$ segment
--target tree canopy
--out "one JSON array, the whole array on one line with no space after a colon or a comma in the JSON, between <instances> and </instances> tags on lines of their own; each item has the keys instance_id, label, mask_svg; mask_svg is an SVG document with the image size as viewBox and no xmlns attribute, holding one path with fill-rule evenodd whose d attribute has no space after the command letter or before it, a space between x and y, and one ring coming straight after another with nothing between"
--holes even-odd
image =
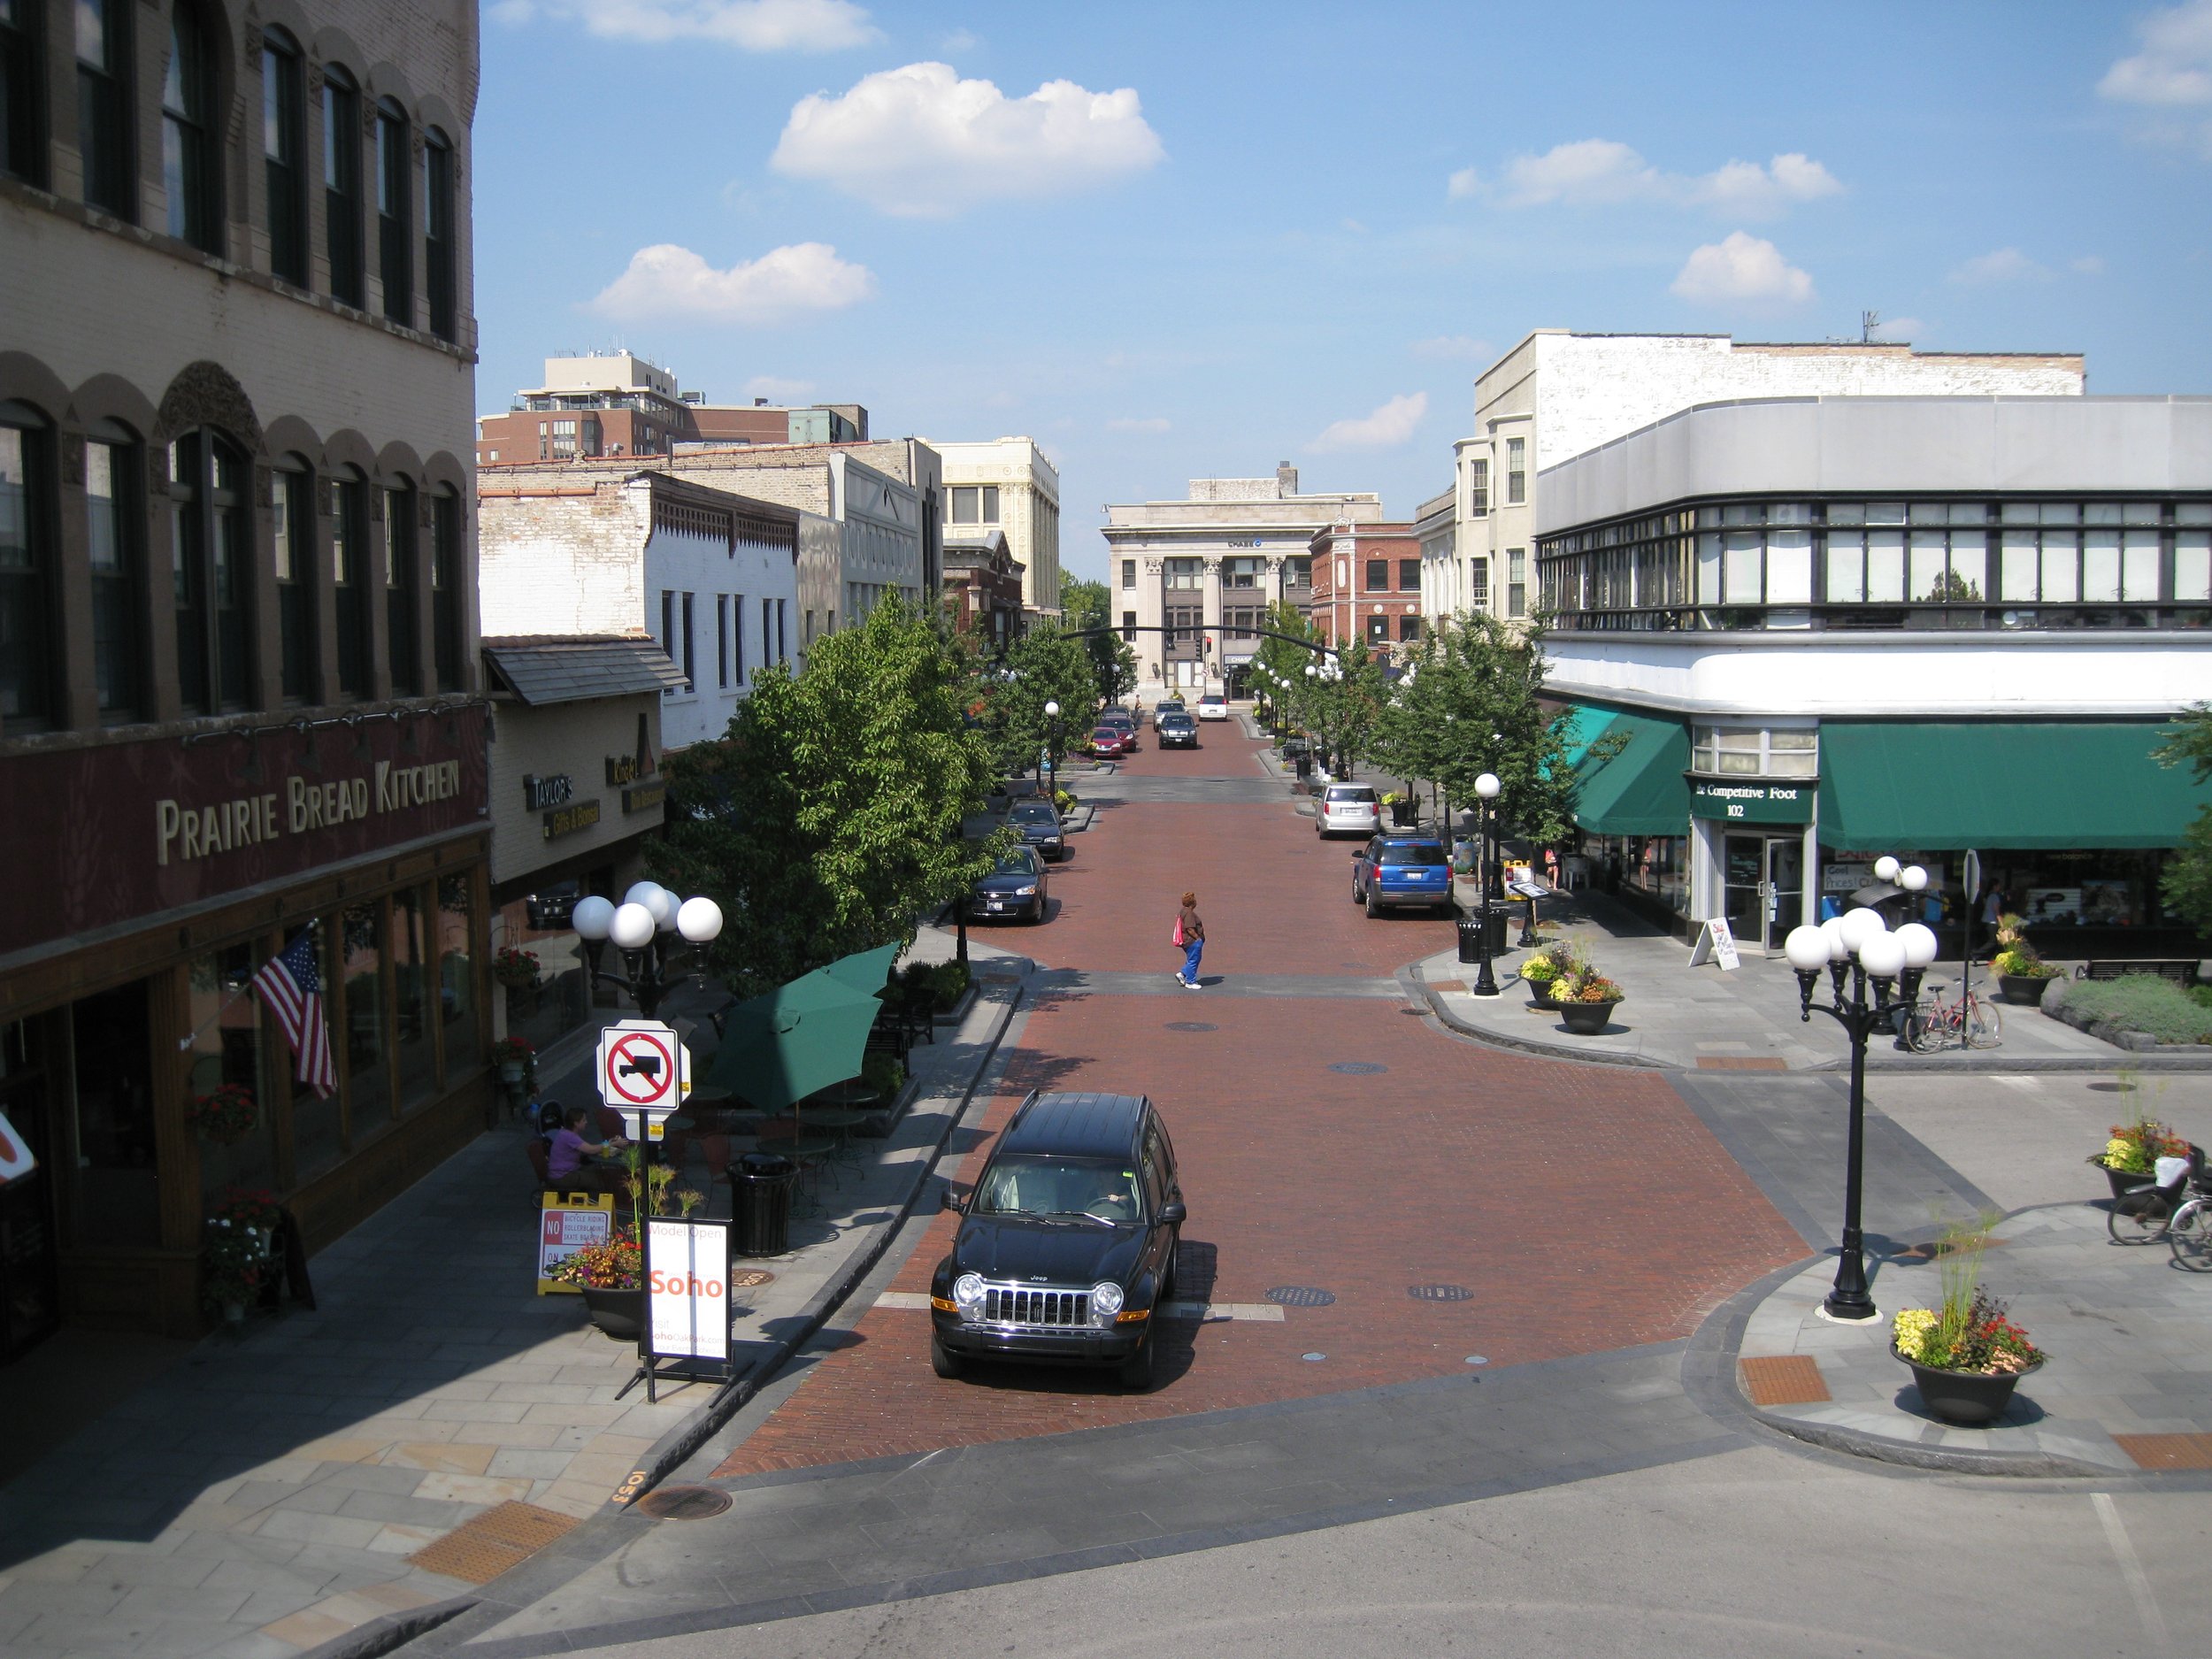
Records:
<instances>
[{"instance_id":1,"label":"tree canopy","mask_svg":"<svg viewBox=\"0 0 2212 1659\"><path fill-rule=\"evenodd\" d=\"M2191 824L2162 873L2162 888L2165 902L2197 928L2212 933L2212 807L2206 807ZM2177 721L2167 741L2152 752L2162 766L2192 766L2198 784L2212 779L2212 703L2200 703L2191 706Z\"/></svg>"},{"instance_id":2,"label":"tree canopy","mask_svg":"<svg viewBox=\"0 0 2212 1659\"><path fill-rule=\"evenodd\" d=\"M1026 772L1052 741L1055 722L1045 711L1048 702L1059 704L1055 764L1087 733L1099 703L1094 662L1084 641L1074 640L1062 623L1048 618L1034 624L1008 649L996 670L988 673L991 738L999 764L1009 772Z\"/></svg>"},{"instance_id":3,"label":"tree canopy","mask_svg":"<svg viewBox=\"0 0 2212 1659\"><path fill-rule=\"evenodd\" d=\"M703 893L722 904L726 924L710 955L713 968L740 996L757 994L850 952L912 937L918 919L966 889L994 859L997 845L964 842L963 820L981 810L995 774L988 740L966 714L974 687L961 654L941 631L895 599L887 599L860 626L818 638L796 674L781 664L761 672L722 739L672 753L667 760L667 836L648 852L653 875L682 894Z\"/></svg>"},{"instance_id":4,"label":"tree canopy","mask_svg":"<svg viewBox=\"0 0 2212 1659\"><path fill-rule=\"evenodd\" d=\"M1133 689L1137 682L1137 659L1133 648L1116 633L1093 633L1080 642L1093 663L1098 697L1104 703L1116 703ZM1111 628L1110 594L1103 582L1080 580L1063 580L1061 594L1064 628L1071 634Z\"/></svg>"}]
</instances>

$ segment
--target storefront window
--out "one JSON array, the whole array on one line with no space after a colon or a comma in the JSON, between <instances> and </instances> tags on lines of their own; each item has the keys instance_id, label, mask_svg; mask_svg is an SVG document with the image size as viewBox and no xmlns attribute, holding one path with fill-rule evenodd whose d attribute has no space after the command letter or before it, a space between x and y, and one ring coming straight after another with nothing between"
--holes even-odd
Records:
<instances>
[{"instance_id":1,"label":"storefront window","mask_svg":"<svg viewBox=\"0 0 2212 1659\"><path fill-rule=\"evenodd\" d=\"M136 981L74 1003L70 1021L74 1088L73 1133L75 1164L69 1222L73 1242L86 1247L154 1246L160 1242L158 1183L152 1105L146 982Z\"/></svg>"},{"instance_id":2,"label":"storefront window","mask_svg":"<svg viewBox=\"0 0 2212 1659\"><path fill-rule=\"evenodd\" d=\"M197 1137L202 1194L209 1199L230 1185L268 1189L275 1187L273 1120L280 1091L266 1087L262 1063L261 1010L250 981L258 964L250 946L241 944L194 959L188 970L188 1018L194 1038L186 1056L188 1102L227 1084L250 1092L256 1104L256 1120L242 1139L228 1144L204 1135Z\"/></svg>"},{"instance_id":3,"label":"storefront window","mask_svg":"<svg viewBox=\"0 0 2212 1659\"><path fill-rule=\"evenodd\" d=\"M382 968L385 943L381 903L372 901L348 908L342 918L347 1119L349 1138L357 1145L389 1119L389 1075L386 1046Z\"/></svg>"},{"instance_id":4,"label":"storefront window","mask_svg":"<svg viewBox=\"0 0 2212 1659\"><path fill-rule=\"evenodd\" d=\"M396 1006L400 1108L410 1112L427 1102L435 1082L434 1035L429 1015L435 954L425 889L403 889L393 895L391 954Z\"/></svg>"},{"instance_id":5,"label":"storefront window","mask_svg":"<svg viewBox=\"0 0 2212 1659\"><path fill-rule=\"evenodd\" d=\"M1811 730L1768 730L1758 728L1699 726L1694 730L1693 771L1710 776L1810 777L1817 776L1817 733Z\"/></svg>"},{"instance_id":6,"label":"storefront window","mask_svg":"<svg viewBox=\"0 0 2212 1659\"><path fill-rule=\"evenodd\" d=\"M44 1016L0 1025L0 1107L36 1161L35 1170L0 1188L0 1363L4 1363L51 1332L59 1318L52 1198L56 1159L51 1133L52 1067L49 1061L55 1020Z\"/></svg>"},{"instance_id":7,"label":"storefront window","mask_svg":"<svg viewBox=\"0 0 2212 1659\"><path fill-rule=\"evenodd\" d=\"M296 1059L285 1050L277 1053L276 1064L283 1078L288 1079L292 1116L292 1156L295 1184L306 1182L334 1166L345 1154L342 1093L334 1091L326 1097L319 1095L311 1085L296 1080ZM328 929L319 926L313 934L319 978L326 988L332 985ZM326 1018L333 1017L332 998L326 993Z\"/></svg>"},{"instance_id":8,"label":"storefront window","mask_svg":"<svg viewBox=\"0 0 2212 1659\"><path fill-rule=\"evenodd\" d=\"M465 873L444 876L438 882L437 944L439 951L445 1079L450 1085L476 1069L482 1056L472 952L474 935L472 878Z\"/></svg>"}]
</instances>

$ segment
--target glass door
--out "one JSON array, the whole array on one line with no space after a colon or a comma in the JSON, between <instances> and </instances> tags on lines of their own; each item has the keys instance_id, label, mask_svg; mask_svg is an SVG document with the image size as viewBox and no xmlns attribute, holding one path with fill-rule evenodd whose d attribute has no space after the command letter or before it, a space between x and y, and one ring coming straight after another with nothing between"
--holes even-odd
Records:
<instances>
[{"instance_id":1,"label":"glass door","mask_svg":"<svg viewBox=\"0 0 2212 1659\"><path fill-rule=\"evenodd\" d=\"M1763 953L1767 934L1767 843L1765 838L1753 834L1727 833L1723 840L1724 914L1740 952Z\"/></svg>"},{"instance_id":2,"label":"glass door","mask_svg":"<svg viewBox=\"0 0 2212 1659\"><path fill-rule=\"evenodd\" d=\"M1767 864L1767 918L1766 947L1771 951L1781 951L1787 933L1796 926L1802 909L1802 839L1794 837L1770 838L1766 841Z\"/></svg>"}]
</instances>

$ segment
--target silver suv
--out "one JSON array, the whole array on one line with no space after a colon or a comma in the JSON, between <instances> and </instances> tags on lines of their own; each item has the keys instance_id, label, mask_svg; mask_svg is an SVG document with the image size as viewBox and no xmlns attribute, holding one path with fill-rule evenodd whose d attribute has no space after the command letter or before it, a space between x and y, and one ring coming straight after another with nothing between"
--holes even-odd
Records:
<instances>
[{"instance_id":1,"label":"silver suv","mask_svg":"<svg viewBox=\"0 0 2212 1659\"><path fill-rule=\"evenodd\" d=\"M1367 837L1380 830L1379 797L1372 786L1352 783L1333 783L1326 786L1316 806L1316 833L1322 838L1341 833L1353 833Z\"/></svg>"}]
</instances>

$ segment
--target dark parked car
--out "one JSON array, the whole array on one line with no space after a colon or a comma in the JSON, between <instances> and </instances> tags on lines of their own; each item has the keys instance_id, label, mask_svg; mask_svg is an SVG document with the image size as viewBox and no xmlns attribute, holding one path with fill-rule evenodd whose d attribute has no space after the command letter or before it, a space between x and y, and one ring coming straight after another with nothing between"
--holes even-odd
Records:
<instances>
[{"instance_id":1,"label":"dark parked car","mask_svg":"<svg viewBox=\"0 0 2212 1659\"><path fill-rule=\"evenodd\" d=\"M1089 738L1088 746L1093 755L1103 757L1117 757L1132 752L1135 747L1133 736L1127 728L1117 726L1100 726L1094 729Z\"/></svg>"},{"instance_id":2,"label":"dark parked car","mask_svg":"<svg viewBox=\"0 0 2212 1659\"><path fill-rule=\"evenodd\" d=\"M1187 1215L1171 1144L1156 1108L1144 1096L1082 1093L1033 1093L1018 1110L977 1180L951 1251L936 1268L932 1285L932 1367L941 1378L958 1376L964 1361L984 1358L1116 1366L1124 1386L1141 1391L1152 1382L1155 1319L1174 1293L1179 1234Z\"/></svg>"},{"instance_id":3,"label":"dark parked car","mask_svg":"<svg viewBox=\"0 0 2212 1659\"><path fill-rule=\"evenodd\" d=\"M526 895L525 901L526 926L532 929L550 931L571 926L574 906L582 895L580 882L572 879L550 884L542 889Z\"/></svg>"},{"instance_id":4,"label":"dark parked car","mask_svg":"<svg viewBox=\"0 0 2212 1659\"><path fill-rule=\"evenodd\" d=\"M1385 908L1423 907L1448 910L1452 900L1450 864L1441 841L1432 836L1408 834L1377 834L1354 856L1352 900L1363 903L1370 918Z\"/></svg>"},{"instance_id":5,"label":"dark parked car","mask_svg":"<svg viewBox=\"0 0 2212 1659\"><path fill-rule=\"evenodd\" d=\"M1171 713L1183 713L1187 711L1185 704L1180 698L1164 698L1155 705L1154 717L1156 726L1164 717Z\"/></svg>"},{"instance_id":6,"label":"dark parked car","mask_svg":"<svg viewBox=\"0 0 2212 1659\"><path fill-rule=\"evenodd\" d=\"M1197 722L1189 714L1171 712L1159 718L1157 721L1157 739L1161 748L1178 747L1195 749L1198 745Z\"/></svg>"},{"instance_id":7,"label":"dark parked car","mask_svg":"<svg viewBox=\"0 0 2212 1659\"><path fill-rule=\"evenodd\" d=\"M968 900L970 917L976 918L1019 917L1033 923L1045 920L1048 898L1046 874L1038 854L1026 846L1014 849L1001 858L993 872L975 882Z\"/></svg>"},{"instance_id":8,"label":"dark parked car","mask_svg":"<svg viewBox=\"0 0 2212 1659\"><path fill-rule=\"evenodd\" d=\"M1036 850L1047 862L1064 858L1069 851L1060 815L1051 803L1039 799L1015 803L1009 814L1009 822L1019 831L1025 845Z\"/></svg>"}]
</instances>

